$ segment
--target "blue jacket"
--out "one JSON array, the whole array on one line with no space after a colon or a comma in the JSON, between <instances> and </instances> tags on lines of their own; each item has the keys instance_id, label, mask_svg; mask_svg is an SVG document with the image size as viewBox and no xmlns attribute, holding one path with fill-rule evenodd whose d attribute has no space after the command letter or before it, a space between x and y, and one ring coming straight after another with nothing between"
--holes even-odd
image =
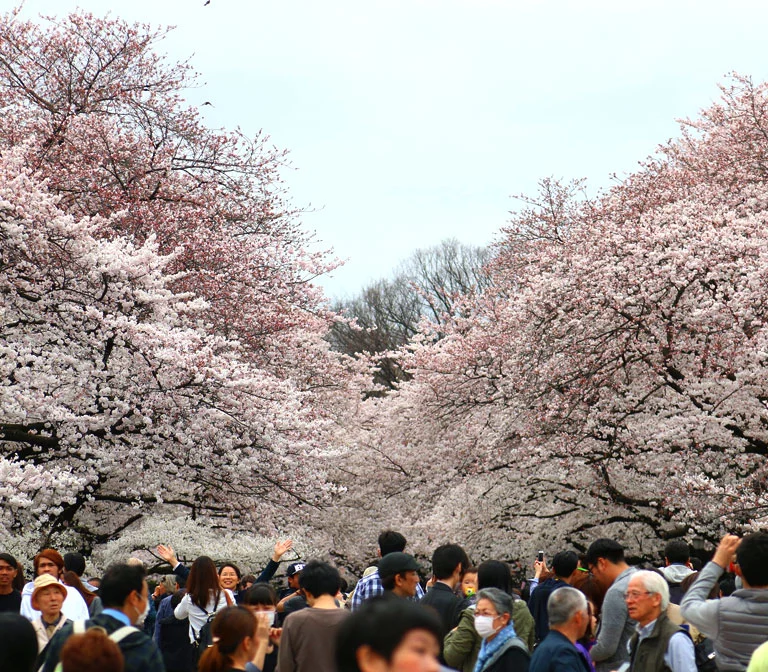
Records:
<instances>
[{"instance_id":1,"label":"blue jacket","mask_svg":"<svg viewBox=\"0 0 768 672\"><path fill-rule=\"evenodd\" d=\"M588 663L570 640L558 631L551 630L534 651L530 661L529 672L591 672Z\"/></svg>"}]
</instances>

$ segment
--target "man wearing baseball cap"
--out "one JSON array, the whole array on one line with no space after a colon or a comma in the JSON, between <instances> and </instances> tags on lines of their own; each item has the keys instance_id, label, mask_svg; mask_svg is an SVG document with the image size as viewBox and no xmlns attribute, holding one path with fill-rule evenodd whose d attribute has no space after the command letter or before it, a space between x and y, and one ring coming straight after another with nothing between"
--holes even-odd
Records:
<instances>
[{"instance_id":1,"label":"man wearing baseball cap","mask_svg":"<svg viewBox=\"0 0 768 672\"><path fill-rule=\"evenodd\" d=\"M348 603L353 612L361 607L363 603L375 597L383 594L384 590L379 573L378 566L372 566L367 568L349 598ZM407 540L401 533L391 530L385 530L378 536L379 557L383 558L392 553L403 552L407 544ZM414 600L418 600L425 594L419 583Z\"/></svg>"},{"instance_id":2,"label":"man wearing baseball cap","mask_svg":"<svg viewBox=\"0 0 768 672\"><path fill-rule=\"evenodd\" d=\"M66 587L49 574L43 574L34 579L31 600L32 608L39 611L41 617L31 621L37 635L38 647L38 652L42 652L55 633L66 623L71 622L62 613L62 606L68 595Z\"/></svg>"},{"instance_id":3,"label":"man wearing baseball cap","mask_svg":"<svg viewBox=\"0 0 768 672\"><path fill-rule=\"evenodd\" d=\"M43 550L34 557L33 564L36 578L45 574L51 576L58 581L64 569L64 559L56 550L48 548ZM62 606L62 613L70 620L85 620L89 618L88 608L83 598L78 591L74 588L61 584L67 593ZM35 583L31 581L24 586L22 593L21 609L20 614L33 622L41 617L41 613L31 605L31 599Z\"/></svg>"},{"instance_id":4,"label":"man wearing baseball cap","mask_svg":"<svg viewBox=\"0 0 768 672\"><path fill-rule=\"evenodd\" d=\"M380 560L378 570L385 593L389 593L402 598L412 598L416 596L417 586L419 586L419 573L420 567L413 556L403 552L394 552L386 555Z\"/></svg>"},{"instance_id":5,"label":"man wearing baseball cap","mask_svg":"<svg viewBox=\"0 0 768 672\"><path fill-rule=\"evenodd\" d=\"M305 562L296 562L289 565L286 571L288 582L288 588L281 593L281 598L277 606L277 611L280 615L281 623L291 613L308 607L307 601L300 587L300 580L301 574L305 566Z\"/></svg>"},{"instance_id":6,"label":"man wearing baseball cap","mask_svg":"<svg viewBox=\"0 0 768 672\"><path fill-rule=\"evenodd\" d=\"M286 574L288 578L288 586L291 593L299 590L300 585L299 582L300 574L306 564L302 562L296 562L291 564L287 567Z\"/></svg>"}]
</instances>

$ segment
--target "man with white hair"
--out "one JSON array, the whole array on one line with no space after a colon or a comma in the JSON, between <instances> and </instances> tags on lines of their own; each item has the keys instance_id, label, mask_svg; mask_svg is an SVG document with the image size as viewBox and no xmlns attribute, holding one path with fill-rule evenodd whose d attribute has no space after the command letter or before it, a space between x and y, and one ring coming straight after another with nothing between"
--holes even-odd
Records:
<instances>
[{"instance_id":1,"label":"man with white hair","mask_svg":"<svg viewBox=\"0 0 768 672\"><path fill-rule=\"evenodd\" d=\"M688 633L669 619L665 613L670 602L668 583L662 575L652 571L638 571L632 575L625 593L628 615L637 622L637 630L628 643L631 672L696 672L694 645Z\"/></svg>"},{"instance_id":2,"label":"man with white hair","mask_svg":"<svg viewBox=\"0 0 768 672\"><path fill-rule=\"evenodd\" d=\"M551 593L547 602L547 610L549 621L549 632L533 652L528 672L590 672L590 667L586 659L576 647L577 640L584 636L590 622L587 601L585 595L575 588L565 586L559 588Z\"/></svg>"}]
</instances>

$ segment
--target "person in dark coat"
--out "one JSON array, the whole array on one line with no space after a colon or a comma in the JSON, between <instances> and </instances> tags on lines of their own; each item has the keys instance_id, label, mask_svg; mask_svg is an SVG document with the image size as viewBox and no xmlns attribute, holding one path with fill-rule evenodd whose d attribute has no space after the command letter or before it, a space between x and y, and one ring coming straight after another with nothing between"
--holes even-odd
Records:
<instances>
[{"instance_id":1,"label":"person in dark coat","mask_svg":"<svg viewBox=\"0 0 768 672\"><path fill-rule=\"evenodd\" d=\"M181 600L185 591L180 589L162 599L158 608L153 639L161 651L167 672L189 672L195 669L196 663L196 657L194 649L189 640L189 619L175 619L174 610ZM178 589L183 579L177 578L176 585Z\"/></svg>"},{"instance_id":2,"label":"person in dark coat","mask_svg":"<svg viewBox=\"0 0 768 672\"><path fill-rule=\"evenodd\" d=\"M469 600L458 596L454 592L461 581L464 573L470 564L466 552L459 546L455 544L446 544L439 547L434 551L432 559L432 570L436 581L421 600L420 604L433 608L437 613L443 625L443 630L441 641L448 632L457 626L463 610L470 606Z\"/></svg>"},{"instance_id":3,"label":"person in dark coat","mask_svg":"<svg viewBox=\"0 0 768 672\"><path fill-rule=\"evenodd\" d=\"M587 600L583 593L573 587L562 587L550 594L547 606L550 626L549 632L535 650L531 659L529 672L590 672L589 664L576 647L575 642L585 634L590 622Z\"/></svg>"},{"instance_id":4,"label":"person in dark coat","mask_svg":"<svg viewBox=\"0 0 768 672\"><path fill-rule=\"evenodd\" d=\"M0 613L0 659L3 672L31 672L36 669L35 662L38 652L38 643L34 628L30 621L17 613Z\"/></svg>"},{"instance_id":5,"label":"person in dark coat","mask_svg":"<svg viewBox=\"0 0 768 672\"><path fill-rule=\"evenodd\" d=\"M547 602L553 591L570 584L574 574L577 570L579 558L574 551L561 551L554 556L552 566L554 576L540 583L531 594L528 605L535 622L536 641L540 642L549 633L549 623L547 609Z\"/></svg>"},{"instance_id":6,"label":"person in dark coat","mask_svg":"<svg viewBox=\"0 0 768 672\"><path fill-rule=\"evenodd\" d=\"M516 634L512 621L513 597L496 588L489 588L479 591L475 612L475 629L483 639L474 672L529 672L530 657L526 644Z\"/></svg>"},{"instance_id":7,"label":"person in dark coat","mask_svg":"<svg viewBox=\"0 0 768 672\"><path fill-rule=\"evenodd\" d=\"M105 608L102 613L84 622L84 628L99 627L111 636L120 630L127 634L121 638L118 643L125 659L125 672L165 672L162 656L153 640L135 626L141 624L149 609L149 595L143 567L124 564L111 565L104 576L99 591ZM62 627L51 641L43 668L43 672L53 672L59 661L60 652L64 644L74 631L75 622Z\"/></svg>"}]
</instances>

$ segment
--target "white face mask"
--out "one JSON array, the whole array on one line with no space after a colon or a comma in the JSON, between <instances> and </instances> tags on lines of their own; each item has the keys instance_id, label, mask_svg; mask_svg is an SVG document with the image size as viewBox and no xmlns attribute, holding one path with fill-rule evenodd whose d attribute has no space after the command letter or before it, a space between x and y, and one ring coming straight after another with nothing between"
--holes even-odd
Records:
<instances>
[{"instance_id":1,"label":"white face mask","mask_svg":"<svg viewBox=\"0 0 768 672\"><path fill-rule=\"evenodd\" d=\"M261 612L267 614L268 614L270 618L269 625L270 627L274 627L276 612L271 610L269 611Z\"/></svg>"},{"instance_id":2,"label":"white face mask","mask_svg":"<svg viewBox=\"0 0 768 672\"><path fill-rule=\"evenodd\" d=\"M146 618L149 613L150 609L149 598L148 598L143 612L139 616L135 624L137 627L141 628L143 625Z\"/></svg>"},{"instance_id":3,"label":"white face mask","mask_svg":"<svg viewBox=\"0 0 768 672\"><path fill-rule=\"evenodd\" d=\"M494 634L496 630L493 625L494 617L481 615L476 615L474 618L474 627L480 637L484 639Z\"/></svg>"}]
</instances>

